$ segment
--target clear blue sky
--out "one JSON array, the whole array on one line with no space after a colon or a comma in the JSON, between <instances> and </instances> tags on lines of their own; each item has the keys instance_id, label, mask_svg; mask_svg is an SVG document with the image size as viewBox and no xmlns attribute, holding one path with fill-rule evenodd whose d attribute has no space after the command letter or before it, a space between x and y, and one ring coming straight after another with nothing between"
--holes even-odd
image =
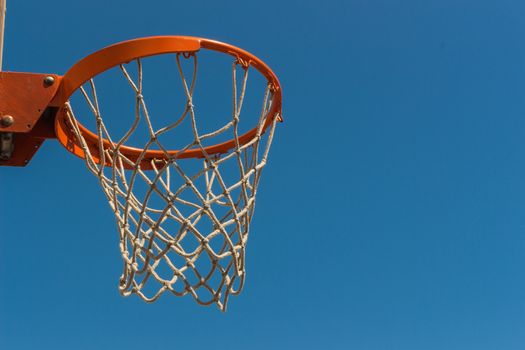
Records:
<instances>
[{"instance_id":1,"label":"clear blue sky","mask_svg":"<svg viewBox=\"0 0 525 350\"><path fill-rule=\"evenodd\" d=\"M0 350L42 349L222 349L509 350L525 348L525 20L525 3L513 0L483 1L446 0L434 1L165 1L8 1L4 70L63 73L78 59L111 43L142 36L171 34L204 36L241 46L266 60L283 83L285 123L279 125L268 165L263 175L248 248L248 279L242 295L231 298L228 312L197 306L191 298L162 297L156 304L147 305L136 297L120 298L117 285L121 264L113 215L96 181L81 162L52 141L47 141L27 168L0 168Z\"/></svg>"}]
</instances>

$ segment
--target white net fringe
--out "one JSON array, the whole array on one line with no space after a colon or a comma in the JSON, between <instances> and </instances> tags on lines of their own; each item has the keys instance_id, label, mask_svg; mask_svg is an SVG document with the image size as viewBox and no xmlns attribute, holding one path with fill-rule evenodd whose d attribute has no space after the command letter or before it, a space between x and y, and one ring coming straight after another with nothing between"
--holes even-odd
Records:
<instances>
[{"instance_id":1,"label":"white net fringe","mask_svg":"<svg viewBox=\"0 0 525 350\"><path fill-rule=\"evenodd\" d=\"M112 140L103 121L93 79L80 89L96 120L98 139L108 139L106 146L101 140L96 151L89 147L81 132L70 103L65 104L67 118L85 154L85 161L89 170L96 175L115 215L119 231L120 248L124 265L119 288L121 295L136 294L147 302L155 302L165 291L181 297L189 294L201 305L215 304L224 312L229 295L241 293L245 278L245 251L261 170L265 166L276 124L277 116L265 132L263 126L271 108L273 95L272 87L268 85L264 94L263 106L257 121L257 132L253 139L240 144L238 126L245 94L249 68L235 59L232 70L233 90L233 111L231 120L216 131L202 135L198 133L195 109L192 100L195 85L197 66L197 54L183 55L184 59L193 58L193 76L189 85L182 68L180 54L176 54L176 60L185 94L186 108L180 117L171 124L155 130L142 93L142 61L137 59L137 79L133 79L124 65L119 66L136 97L136 109L133 125L119 141ZM179 150L200 149L203 154L198 170L189 175L183 170L185 162L197 160L178 159L176 154L170 156L158 137L168 133L189 117L194 140ZM140 156L134 161L123 155L119 150L132 135L141 119L146 122L149 134ZM227 131L232 132L236 146L226 153L209 155L202 142ZM164 158L151 161L152 170L143 170L140 166L146 151L154 148L163 150ZM239 172L234 177L221 175L221 169L231 162ZM140 179L147 187L142 199L133 190ZM242 80L238 89L237 74L239 64L242 68Z\"/></svg>"}]
</instances>

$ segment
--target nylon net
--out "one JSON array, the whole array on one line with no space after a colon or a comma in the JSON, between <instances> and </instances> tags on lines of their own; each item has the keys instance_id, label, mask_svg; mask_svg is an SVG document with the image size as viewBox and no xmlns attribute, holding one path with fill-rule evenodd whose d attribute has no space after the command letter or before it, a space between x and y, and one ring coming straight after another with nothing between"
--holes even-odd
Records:
<instances>
[{"instance_id":1,"label":"nylon net","mask_svg":"<svg viewBox=\"0 0 525 350\"><path fill-rule=\"evenodd\" d=\"M89 146L79 126L71 101L66 104L66 117L85 154L85 162L89 170L97 177L115 215L118 228L123 269L119 284L120 293L125 296L135 294L147 302L153 302L166 292L179 296L190 295L201 305L215 304L224 312L230 295L236 295L243 289L246 273L245 251L261 172L266 163L278 117L268 115L273 99L273 87L267 83L259 110L254 119L257 125L255 135L251 140L240 142L239 127L250 67L235 58L232 67L232 112L226 123L212 132L202 133L198 127L199 121L194 99L197 76L197 53L174 55L185 103L182 113L165 125L156 125L154 116L149 112L143 92L143 58L117 67L134 96L134 111L131 126L120 139L113 139L103 119L94 78L79 89L94 119L98 140L107 139L107 144L100 141L97 147ZM169 154L163 142L185 122L190 124L191 138L176 154ZM139 125L144 125L146 130L142 153L134 160L122 154L120 149L139 131ZM224 134L231 135L236 142L231 150L222 154L207 154L205 142ZM151 160L151 170L145 170L141 166L147 150L162 150L162 158ZM182 159L177 156L190 149L201 149L201 159ZM189 63L193 76L187 77L184 66ZM268 117L274 119L266 131L263 126ZM134 75L130 71L130 65L134 65Z\"/></svg>"}]
</instances>

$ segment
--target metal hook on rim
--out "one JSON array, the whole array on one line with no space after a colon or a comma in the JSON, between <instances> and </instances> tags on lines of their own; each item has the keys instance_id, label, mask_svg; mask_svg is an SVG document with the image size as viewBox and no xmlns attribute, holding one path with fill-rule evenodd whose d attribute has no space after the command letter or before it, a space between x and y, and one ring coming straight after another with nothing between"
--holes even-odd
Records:
<instances>
[{"instance_id":1,"label":"metal hook on rim","mask_svg":"<svg viewBox=\"0 0 525 350\"><path fill-rule=\"evenodd\" d=\"M179 54L177 55L182 54L183 57L187 59L188 59L196 54L194 53L196 52L183 52L181 53L177 53Z\"/></svg>"}]
</instances>

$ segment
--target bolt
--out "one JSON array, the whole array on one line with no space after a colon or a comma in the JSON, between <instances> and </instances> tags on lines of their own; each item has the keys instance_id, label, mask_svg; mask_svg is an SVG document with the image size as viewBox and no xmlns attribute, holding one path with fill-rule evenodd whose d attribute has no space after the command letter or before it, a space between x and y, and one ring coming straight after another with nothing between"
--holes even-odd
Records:
<instances>
[{"instance_id":1,"label":"bolt","mask_svg":"<svg viewBox=\"0 0 525 350\"><path fill-rule=\"evenodd\" d=\"M55 80L56 79L52 76L46 76L44 79L44 84L48 86L50 86L54 84Z\"/></svg>"},{"instance_id":2,"label":"bolt","mask_svg":"<svg viewBox=\"0 0 525 350\"><path fill-rule=\"evenodd\" d=\"M6 127L7 127L11 126L14 122L14 118L12 116L8 115L3 115L5 116L1 117L0 122L1 126Z\"/></svg>"}]
</instances>

